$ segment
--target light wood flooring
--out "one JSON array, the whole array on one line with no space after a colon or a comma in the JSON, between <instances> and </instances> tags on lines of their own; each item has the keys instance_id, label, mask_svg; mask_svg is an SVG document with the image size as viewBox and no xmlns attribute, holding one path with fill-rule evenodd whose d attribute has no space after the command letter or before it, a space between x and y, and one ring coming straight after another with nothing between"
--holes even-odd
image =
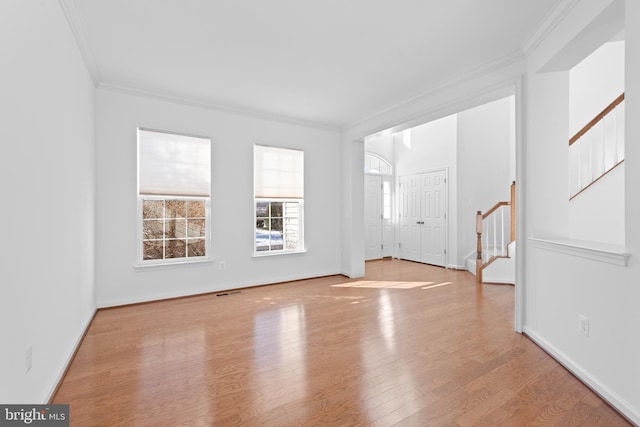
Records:
<instances>
[{"instance_id":1,"label":"light wood flooring","mask_svg":"<svg viewBox=\"0 0 640 427\"><path fill-rule=\"evenodd\" d=\"M246 289L220 297L212 294L98 311L52 403L70 403L71 426L280 426L301 425L328 426L528 426L532 425L623 426L631 425L531 341L513 331L513 287L506 285L477 285L471 274L398 260L367 262L365 279L352 280L337 276Z\"/></svg>"}]
</instances>

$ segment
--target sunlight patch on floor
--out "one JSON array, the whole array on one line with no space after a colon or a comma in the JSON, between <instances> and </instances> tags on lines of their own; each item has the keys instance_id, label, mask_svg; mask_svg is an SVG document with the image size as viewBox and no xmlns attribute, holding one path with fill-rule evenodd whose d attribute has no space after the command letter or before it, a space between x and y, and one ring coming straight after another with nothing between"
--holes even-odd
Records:
<instances>
[{"instance_id":1,"label":"sunlight patch on floor","mask_svg":"<svg viewBox=\"0 0 640 427\"><path fill-rule=\"evenodd\" d=\"M416 282L394 281L356 281L352 282L348 282L339 284L331 285L332 287L359 288L384 288L407 289L417 288L417 287L433 285L436 282Z\"/></svg>"},{"instance_id":2,"label":"sunlight patch on floor","mask_svg":"<svg viewBox=\"0 0 640 427\"><path fill-rule=\"evenodd\" d=\"M453 284L453 282L441 282L443 283L433 284L429 286L424 287L421 289L429 289L444 286Z\"/></svg>"},{"instance_id":3,"label":"sunlight patch on floor","mask_svg":"<svg viewBox=\"0 0 640 427\"><path fill-rule=\"evenodd\" d=\"M395 281L366 281L362 280L358 281L348 282L331 285L332 287L353 288L382 288L386 289L390 288L395 289L411 289L419 287L424 290L453 284L455 282L417 282Z\"/></svg>"}]
</instances>

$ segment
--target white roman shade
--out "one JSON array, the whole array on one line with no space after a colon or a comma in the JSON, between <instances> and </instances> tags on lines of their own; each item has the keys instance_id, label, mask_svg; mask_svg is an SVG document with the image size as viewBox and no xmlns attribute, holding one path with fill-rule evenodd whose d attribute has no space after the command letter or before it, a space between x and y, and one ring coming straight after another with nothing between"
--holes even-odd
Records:
<instances>
[{"instance_id":1,"label":"white roman shade","mask_svg":"<svg viewBox=\"0 0 640 427\"><path fill-rule=\"evenodd\" d=\"M254 189L256 198L281 198L300 199L304 197L304 152L300 150L287 149L256 145L254 147Z\"/></svg>"},{"instance_id":2,"label":"white roman shade","mask_svg":"<svg viewBox=\"0 0 640 427\"><path fill-rule=\"evenodd\" d=\"M140 195L161 195L209 197L210 193L211 160L210 139L206 138L167 133L138 128L138 187Z\"/></svg>"}]
</instances>

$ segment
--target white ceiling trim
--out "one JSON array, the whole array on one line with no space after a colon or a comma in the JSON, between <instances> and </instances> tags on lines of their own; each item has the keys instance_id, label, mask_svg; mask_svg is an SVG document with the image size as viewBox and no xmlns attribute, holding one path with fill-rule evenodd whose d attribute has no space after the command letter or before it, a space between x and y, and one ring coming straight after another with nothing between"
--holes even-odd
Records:
<instances>
[{"instance_id":1,"label":"white ceiling trim","mask_svg":"<svg viewBox=\"0 0 640 427\"><path fill-rule=\"evenodd\" d=\"M95 86L96 86L101 82L100 74L90 47L86 37L82 20L78 12L74 0L59 0L60 5L66 18L86 67Z\"/></svg>"},{"instance_id":2,"label":"white ceiling trim","mask_svg":"<svg viewBox=\"0 0 640 427\"><path fill-rule=\"evenodd\" d=\"M217 104L201 100L176 96L160 92L108 82L99 82L96 88L114 92L137 96L180 104L195 107L213 110L226 113L245 116L311 128L335 132L340 132L339 128L321 123L296 119L291 118L291 117L234 107Z\"/></svg>"},{"instance_id":3,"label":"white ceiling trim","mask_svg":"<svg viewBox=\"0 0 640 427\"><path fill-rule=\"evenodd\" d=\"M356 127L399 108L416 102L422 99L430 97L437 93L441 92L454 87L465 81L476 79L484 75L490 74L524 60L526 57L520 49L497 59L484 64L468 72L462 74L447 81L440 85L414 95L400 102L390 106L373 114L353 122L348 125L341 128L341 130L345 131Z\"/></svg>"},{"instance_id":4,"label":"white ceiling trim","mask_svg":"<svg viewBox=\"0 0 640 427\"><path fill-rule=\"evenodd\" d=\"M556 4L543 20L536 31L531 34L521 46L522 50L527 57L531 55L537 48L549 35L580 1L581 0L559 0Z\"/></svg>"}]
</instances>

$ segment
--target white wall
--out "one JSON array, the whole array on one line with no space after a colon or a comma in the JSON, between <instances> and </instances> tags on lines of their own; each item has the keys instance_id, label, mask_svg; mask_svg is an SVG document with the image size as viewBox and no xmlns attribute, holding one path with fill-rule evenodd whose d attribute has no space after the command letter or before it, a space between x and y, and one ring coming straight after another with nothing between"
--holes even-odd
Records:
<instances>
[{"instance_id":1,"label":"white wall","mask_svg":"<svg viewBox=\"0 0 640 427\"><path fill-rule=\"evenodd\" d=\"M338 133L244 116L99 88L97 92L97 191L96 218L97 224L96 269L98 306L106 306L243 287L339 273L341 269L341 240L340 217L342 210L340 173L340 139ZM211 137L212 143L212 241L214 263L157 268L133 269L136 257L136 126ZM304 149L305 155L305 239L306 253L253 258L254 225L253 188L253 143ZM219 261L226 261L226 270L219 270Z\"/></svg>"},{"instance_id":2,"label":"white wall","mask_svg":"<svg viewBox=\"0 0 640 427\"><path fill-rule=\"evenodd\" d=\"M569 137L573 136L624 91L624 57L625 41L607 42L569 71ZM574 239L624 245L625 241L624 188L625 165L624 163L569 202L569 237Z\"/></svg>"},{"instance_id":3,"label":"white wall","mask_svg":"<svg viewBox=\"0 0 640 427\"><path fill-rule=\"evenodd\" d=\"M640 312L637 307L640 297L638 251L640 247L640 228L631 221L626 228L626 245L631 257L627 267L607 263L545 249L528 241L525 250L525 293L524 330L635 422L640 423L640 340L636 339L635 327L640 324ZM614 1L585 2L578 2L531 55L526 80L526 155L524 162L526 171L525 190L526 235L554 239L569 238L569 219L567 191L567 136L569 132L569 72L538 73L539 69L566 45L585 47L600 33L604 42L613 35L588 26ZM626 90L627 118L626 141L634 141L640 139L640 124L631 118L640 116L640 6L636 0L626 1ZM640 183L640 150L636 144L627 144L626 183ZM633 185L627 185L625 190L626 218L640 218L640 204ZM579 312L589 317L590 336L581 335L577 329Z\"/></svg>"},{"instance_id":4,"label":"white wall","mask_svg":"<svg viewBox=\"0 0 640 427\"><path fill-rule=\"evenodd\" d=\"M411 146L407 147L400 141L395 142L395 156L396 175L401 176L419 173L444 168L450 168L450 174L455 176L457 131L456 129L457 119L455 114L417 126L410 129L411 135Z\"/></svg>"},{"instance_id":5,"label":"white wall","mask_svg":"<svg viewBox=\"0 0 640 427\"><path fill-rule=\"evenodd\" d=\"M624 40L606 43L570 70L569 75L569 89L570 93L569 112L569 137L573 136L615 99L624 92L624 58L625 44Z\"/></svg>"},{"instance_id":6,"label":"white wall","mask_svg":"<svg viewBox=\"0 0 640 427\"><path fill-rule=\"evenodd\" d=\"M3 244L0 250L0 337L0 403L46 403L95 310L94 276L94 88L58 2L11 0L0 5L1 82L0 113L3 122L0 128L0 181L3 197L0 221L4 226L2 234ZM33 368L25 375L25 350L32 346Z\"/></svg>"},{"instance_id":7,"label":"white wall","mask_svg":"<svg viewBox=\"0 0 640 427\"><path fill-rule=\"evenodd\" d=\"M458 113L457 131L458 191L458 248L456 264L462 266L467 255L476 248L475 215L478 210L485 212L498 202L510 200L510 185L514 179L511 174L512 167L515 163L514 153L512 148L515 136L512 123L514 114L514 97L510 96Z\"/></svg>"},{"instance_id":8,"label":"white wall","mask_svg":"<svg viewBox=\"0 0 640 427\"><path fill-rule=\"evenodd\" d=\"M625 245L625 163L622 163L583 192L569 202L569 238L578 240L599 242L616 245Z\"/></svg>"}]
</instances>

